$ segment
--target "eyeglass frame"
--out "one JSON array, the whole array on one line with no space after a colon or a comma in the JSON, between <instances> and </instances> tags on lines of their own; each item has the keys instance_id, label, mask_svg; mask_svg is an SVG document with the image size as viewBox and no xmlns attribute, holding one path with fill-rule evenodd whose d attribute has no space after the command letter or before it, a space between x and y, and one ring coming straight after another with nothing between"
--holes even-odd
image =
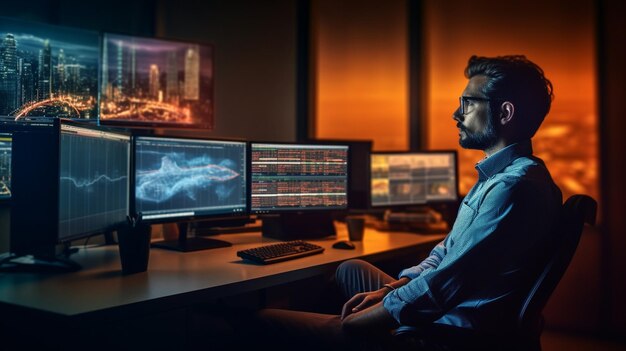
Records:
<instances>
[{"instance_id":1,"label":"eyeglass frame","mask_svg":"<svg viewBox=\"0 0 626 351\"><path fill-rule=\"evenodd\" d=\"M466 113L464 106L464 101L468 101L470 100L486 102L495 101L502 101L502 99L494 98L488 98L469 96L460 96L459 99L460 107L459 111L461 115L465 115Z\"/></svg>"}]
</instances>

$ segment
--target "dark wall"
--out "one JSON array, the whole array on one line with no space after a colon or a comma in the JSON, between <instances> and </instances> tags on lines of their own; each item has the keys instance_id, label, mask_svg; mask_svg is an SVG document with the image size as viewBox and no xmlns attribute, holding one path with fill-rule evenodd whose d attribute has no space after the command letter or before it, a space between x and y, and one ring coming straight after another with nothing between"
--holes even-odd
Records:
<instances>
[{"instance_id":1,"label":"dark wall","mask_svg":"<svg viewBox=\"0 0 626 351\"><path fill-rule=\"evenodd\" d=\"M150 0L124 1L120 0L98 1L63 0L32 0L30 1L19 1L3 2L0 11L0 16L3 16L26 20L42 22L50 24L68 26L99 31L118 32L136 35L149 36L154 35L156 1Z\"/></svg>"},{"instance_id":2,"label":"dark wall","mask_svg":"<svg viewBox=\"0 0 626 351\"><path fill-rule=\"evenodd\" d=\"M215 0L203 1L181 0L174 1L164 0L157 3L156 36L209 42L215 45L215 102L216 123L215 130L209 135L242 137L259 140L282 141L294 141L296 133L296 1L289 0L260 1L238 0Z\"/></svg>"}]
</instances>

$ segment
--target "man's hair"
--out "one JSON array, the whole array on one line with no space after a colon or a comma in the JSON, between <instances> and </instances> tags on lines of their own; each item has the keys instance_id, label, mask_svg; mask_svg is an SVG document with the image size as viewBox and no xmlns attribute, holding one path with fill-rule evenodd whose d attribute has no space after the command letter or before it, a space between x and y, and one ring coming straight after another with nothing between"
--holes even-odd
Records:
<instances>
[{"instance_id":1,"label":"man's hair","mask_svg":"<svg viewBox=\"0 0 626 351\"><path fill-rule=\"evenodd\" d=\"M496 106L504 100L513 102L517 119L516 128L520 139L532 138L549 111L554 96L552 83L545 77L542 69L522 55L518 55L491 57L481 57L474 55L469 60L464 75L469 79L477 75L485 75L488 79L483 92L488 97L494 100L491 106Z\"/></svg>"}]
</instances>

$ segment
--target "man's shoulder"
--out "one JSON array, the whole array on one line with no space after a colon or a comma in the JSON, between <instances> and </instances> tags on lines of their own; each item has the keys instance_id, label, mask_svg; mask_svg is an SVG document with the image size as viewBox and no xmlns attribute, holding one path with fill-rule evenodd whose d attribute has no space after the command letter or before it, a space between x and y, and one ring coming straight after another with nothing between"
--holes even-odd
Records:
<instances>
[{"instance_id":1,"label":"man's shoulder","mask_svg":"<svg viewBox=\"0 0 626 351\"><path fill-rule=\"evenodd\" d=\"M540 158L532 156L523 156L517 158L509 165L503 169L500 175L504 177L511 177L520 180L529 179L536 179L540 180L542 179L552 181L550 173L544 162Z\"/></svg>"},{"instance_id":2,"label":"man's shoulder","mask_svg":"<svg viewBox=\"0 0 626 351\"><path fill-rule=\"evenodd\" d=\"M511 190L514 188L518 189L523 188L527 191L533 192L538 191L556 190L558 187L554 182L548 169L542 160L533 156L524 156L516 159L493 178L493 181Z\"/></svg>"}]
</instances>

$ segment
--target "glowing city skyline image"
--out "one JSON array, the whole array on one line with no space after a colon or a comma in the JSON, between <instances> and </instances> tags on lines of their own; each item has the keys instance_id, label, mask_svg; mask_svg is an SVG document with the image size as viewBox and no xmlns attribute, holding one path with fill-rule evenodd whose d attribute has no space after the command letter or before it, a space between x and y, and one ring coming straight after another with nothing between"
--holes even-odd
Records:
<instances>
[{"instance_id":1,"label":"glowing city skyline image","mask_svg":"<svg viewBox=\"0 0 626 351\"><path fill-rule=\"evenodd\" d=\"M212 48L206 45L148 38L141 38L121 35L105 34L102 49L102 71L100 105L100 119L102 123L143 125L147 127L163 126L182 127L195 127L213 129L213 67Z\"/></svg>"},{"instance_id":2,"label":"glowing city skyline image","mask_svg":"<svg viewBox=\"0 0 626 351\"><path fill-rule=\"evenodd\" d=\"M0 22L0 115L12 117L17 120L33 117L60 117L78 119L90 119L97 120L98 72L100 54L98 33L83 30L2 18Z\"/></svg>"}]
</instances>

